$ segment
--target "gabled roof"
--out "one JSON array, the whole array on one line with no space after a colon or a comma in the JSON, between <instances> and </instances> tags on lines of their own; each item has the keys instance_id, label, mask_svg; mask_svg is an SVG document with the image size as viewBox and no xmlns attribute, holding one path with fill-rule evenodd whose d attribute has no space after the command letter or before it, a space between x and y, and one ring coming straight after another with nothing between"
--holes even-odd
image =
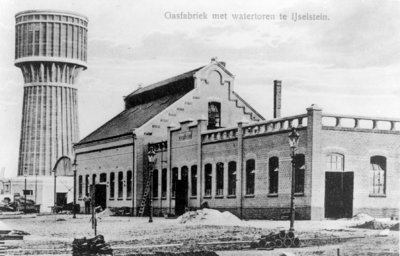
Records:
<instances>
[{"instance_id":1,"label":"gabled roof","mask_svg":"<svg viewBox=\"0 0 400 256\"><path fill-rule=\"evenodd\" d=\"M80 141L77 145L123 135L131 133L134 128L139 128L190 91L194 89L194 79L193 75L203 67L191 71L162 81L139 89L130 94L124 99L125 103L125 110L109 121Z\"/></svg>"},{"instance_id":2,"label":"gabled roof","mask_svg":"<svg viewBox=\"0 0 400 256\"><path fill-rule=\"evenodd\" d=\"M169 95L158 99L151 102L142 104L125 110L109 121L89 135L80 141L78 144L82 144L86 143L100 140L108 138L115 137L128 134L132 132L134 128L138 128L145 124L151 119L169 106L175 102L180 98L186 94L181 94Z\"/></svg>"}]
</instances>

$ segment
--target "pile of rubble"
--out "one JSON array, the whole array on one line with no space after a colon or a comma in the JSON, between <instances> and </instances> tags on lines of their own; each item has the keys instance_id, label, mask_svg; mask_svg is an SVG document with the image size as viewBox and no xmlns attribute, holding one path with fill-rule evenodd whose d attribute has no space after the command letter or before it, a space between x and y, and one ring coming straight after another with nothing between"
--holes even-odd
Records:
<instances>
[{"instance_id":1,"label":"pile of rubble","mask_svg":"<svg viewBox=\"0 0 400 256\"><path fill-rule=\"evenodd\" d=\"M275 248L279 248L286 247L284 248L295 247L299 247L300 245L300 238L296 237L294 232L290 231L287 232L283 230L276 234L273 232L267 235L262 235L260 239L258 241L254 241L250 243L251 248L260 248L265 249L272 250Z\"/></svg>"},{"instance_id":2,"label":"pile of rubble","mask_svg":"<svg viewBox=\"0 0 400 256\"><path fill-rule=\"evenodd\" d=\"M363 224L357 225L352 228L359 228L377 230L385 230L383 229L398 230L399 228L399 224L391 224L383 222L380 222L376 220L371 220L373 221L368 221Z\"/></svg>"},{"instance_id":3,"label":"pile of rubble","mask_svg":"<svg viewBox=\"0 0 400 256\"><path fill-rule=\"evenodd\" d=\"M104 236L100 235L98 235L93 238L87 239L85 237L81 239L74 239L73 243L72 244L72 254L74 255L91 254L113 254L113 250L112 249L108 243L105 243Z\"/></svg>"},{"instance_id":4,"label":"pile of rubble","mask_svg":"<svg viewBox=\"0 0 400 256\"><path fill-rule=\"evenodd\" d=\"M205 208L200 210L187 212L178 218L177 222L181 224L189 224L212 225L237 225L242 224L242 221L237 217L231 213L227 211L221 213L221 212L217 210L209 209Z\"/></svg>"}]
</instances>

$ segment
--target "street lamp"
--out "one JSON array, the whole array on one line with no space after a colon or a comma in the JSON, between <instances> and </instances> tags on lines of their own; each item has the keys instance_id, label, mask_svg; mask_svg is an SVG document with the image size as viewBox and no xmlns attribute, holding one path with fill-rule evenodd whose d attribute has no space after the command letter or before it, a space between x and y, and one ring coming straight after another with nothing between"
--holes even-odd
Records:
<instances>
[{"instance_id":1,"label":"street lamp","mask_svg":"<svg viewBox=\"0 0 400 256\"><path fill-rule=\"evenodd\" d=\"M149 176L150 180L150 213L149 222L152 223L153 221L152 216L153 218L153 207L152 203L153 197L153 193L152 189L153 185L153 180L152 176L153 172L153 165L155 161L155 152L152 146L148 152L148 159L150 170Z\"/></svg>"},{"instance_id":2,"label":"street lamp","mask_svg":"<svg viewBox=\"0 0 400 256\"><path fill-rule=\"evenodd\" d=\"M78 164L77 163L75 158L74 161L72 165L73 166L74 180L74 190L73 201L74 199L73 206L73 218L76 218L76 178L77 168L76 168Z\"/></svg>"},{"instance_id":3,"label":"street lamp","mask_svg":"<svg viewBox=\"0 0 400 256\"><path fill-rule=\"evenodd\" d=\"M291 199L290 220L290 231L294 231L295 208L294 201L295 181L295 161L296 151L298 147L299 139L300 135L297 133L295 128L291 128L293 129L289 135L289 142L291 150L292 164L292 174Z\"/></svg>"},{"instance_id":4,"label":"street lamp","mask_svg":"<svg viewBox=\"0 0 400 256\"><path fill-rule=\"evenodd\" d=\"M27 186L27 178L28 174L27 167L25 167L24 170L23 174L25 178L25 182L24 197L24 202L25 200L24 209L24 214L26 214L26 208L27 200L26 202Z\"/></svg>"}]
</instances>

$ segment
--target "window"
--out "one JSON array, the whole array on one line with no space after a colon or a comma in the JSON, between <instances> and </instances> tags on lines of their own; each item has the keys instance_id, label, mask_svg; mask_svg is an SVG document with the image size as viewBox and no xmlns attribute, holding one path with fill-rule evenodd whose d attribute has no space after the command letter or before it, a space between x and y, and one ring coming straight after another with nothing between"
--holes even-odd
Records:
<instances>
[{"instance_id":1,"label":"window","mask_svg":"<svg viewBox=\"0 0 400 256\"><path fill-rule=\"evenodd\" d=\"M153 178L153 182L152 186L153 184L152 190L153 190L152 192L153 198L157 198L158 196L158 170L156 169L154 170L153 171L153 175L152 180Z\"/></svg>"},{"instance_id":2,"label":"window","mask_svg":"<svg viewBox=\"0 0 400 256\"><path fill-rule=\"evenodd\" d=\"M82 176L80 175L78 179L78 185L79 183L78 188L78 192L79 198L82 198Z\"/></svg>"},{"instance_id":3,"label":"window","mask_svg":"<svg viewBox=\"0 0 400 256\"><path fill-rule=\"evenodd\" d=\"M212 165L210 164L206 164L205 167L205 196L211 196L212 188Z\"/></svg>"},{"instance_id":4,"label":"window","mask_svg":"<svg viewBox=\"0 0 400 256\"><path fill-rule=\"evenodd\" d=\"M127 198L132 198L132 171L128 171L127 174Z\"/></svg>"},{"instance_id":5,"label":"window","mask_svg":"<svg viewBox=\"0 0 400 256\"><path fill-rule=\"evenodd\" d=\"M123 173L122 171L118 173L118 198L123 198Z\"/></svg>"},{"instance_id":6,"label":"window","mask_svg":"<svg viewBox=\"0 0 400 256\"><path fill-rule=\"evenodd\" d=\"M191 168L191 194L192 196L196 196L197 194L197 166L195 165L194 164Z\"/></svg>"},{"instance_id":7,"label":"window","mask_svg":"<svg viewBox=\"0 0 400 256\"><path fill-rule=\"evenodd\" d=\"M373 194L385 194L386 192L386 157L380 156L373 156L370 158L371 168L371 176L372 180L371 183L372 187L371 192Z\"/></svg>"},{"instance_id":8,"label":"window","mask_svg":"<svg viewBox=\"0 0 400 256\"><path fill-rule=\"evenodd\" d=\"M305 167L305 158L304 154L297 154L295 158L295 193L304 193L304 185Z\"/></svg>"},{"instance_id":9,"label":"window","mask_svg":"<svg viewBox=\"0 0 400 256\"><path fill-rule=\"evenodd\" d=\"M271 157L269 160L269 193L272 194L277 194L278 192L278 186L279 168L279 158L277 157Z\"/></svg>"},{"instance_id":10,"label":"window","mask_svg":"<svg viewBox=\"0 0 400 256\"><path fill-rule=\"evenodd\" d=\"M236 162L232 161L233 162L229 162L228 167L228 195L236 195Z\"/></svg>"},{"instance_id":11,"label":"window","mask_svg":"<svg viewBox=\"0 0 400 256\"><path fill-rule=\"evenodd\" d=\"M221 104L217 102L209 102L208 107L208 129L216 129L221 127Z\"/></svg>"},{"instance_id":12,"label":"window","mask_svg":"<svg viewBox=\"0 0 400 256\"><path fill-rule=\"evenodd\" d=\"M167 194L167 170L165 167L162 171L162 198L166 198Z\"/></svg>"},{"instance_id":13,"label":"window","mask_svg":"<svg viewBox=\"0 0 400 256\"><path fill-rule=\"evenodd\" d=\"M216 168L216 180L217 184L216 191L216 195L223 195L224 181L224 164L222 163L217 163Z\"/></svg>"},{"instance_id":14,"label":"window","mask_svg":"<svg viewBox=\"0 0 400 256\"><path fill-rule=\"evenodd\" d=\"M172 169L172 196L174 199L176 192L176 185L178 177L178 168L176 167Z\"/></svg>"},{"instance_id":15,"label":"window","mask_svg":"<svg viewBox=\"0 0 400 256\"><path fill-rule=\"evenodd\" d=\"M33 195L33 190L23 190L23 195Z\"/></svg>"},{"instance_id":16,"label":"window","mask_svg":"<svg viewBox=\"0 0 400 256\"><path fill-rule=\"evenodd\" d=\"M101 175L100 173L100 181L98 182L102 183L107 182L107 174L106 173L102 173Z\"/></svg>"},{"instance_id":17,"label":"window","mask_svg":"<svg viewBox=\"0 0 400 256\"><path fill-rule=\"evenodd\" d=\"M344 166L343 155L339 154L332 154L326 156L326 170L330 170L334 171L339 170L337 171L342 171L344 170Z\"/></svg>"},{"instance_id":18,"label":"window","mask_svg":"<svg viewBox=\"0 0 400 256\"><path fill-rule=\"evenodd\" d=\"M92 179L92 185L95 185L96 183L96 179L97 175L95 174L93 174Z\"/></svg>"},{"instance_id":19,"label":"window","mask_svg":"<svg viewBox=\"0 0 400 256\"><path fill-rule=\"evenodd\" d=\"M90 178L90 175L86 175L85 178L85 195L89 193L89 189L90 181L89 182Z\"/></svg>"},{"instance_id":20,"label":"window","mask_svg":"<svg viewBox=\"0 0 400 256\"><path fill-rule=\"evenodd\" d=\"M255 160L253 159L251 159L246 161L246 194L252 195L254 194L255 184Z\"/></svg>"},{"instance_id":21,"label":"window","mask_svg":"<svg viewBox=\"0 0 400 256\"><path fill-rule=\"evenodd\" d=\"M115 175L112 171L110 174L110 198L114 198L115 191L114 187L115 189Z\"/></svg>"}]
</instances>

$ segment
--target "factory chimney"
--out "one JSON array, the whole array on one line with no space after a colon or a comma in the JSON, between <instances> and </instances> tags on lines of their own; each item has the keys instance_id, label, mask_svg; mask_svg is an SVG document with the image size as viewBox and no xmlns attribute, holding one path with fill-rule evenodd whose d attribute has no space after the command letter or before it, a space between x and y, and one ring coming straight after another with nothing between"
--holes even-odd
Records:
<instances>
[{"instance_id":1,"label":"factory chimney","mask_svg":"<svg viewBox=\"0 0 400 256\"><path fill-rule=\"evenodd\" d=\"M276 118L280 118L281 116L281 81L279 80L274 80L274 119Z\"/></svg>"}]
</instances>

